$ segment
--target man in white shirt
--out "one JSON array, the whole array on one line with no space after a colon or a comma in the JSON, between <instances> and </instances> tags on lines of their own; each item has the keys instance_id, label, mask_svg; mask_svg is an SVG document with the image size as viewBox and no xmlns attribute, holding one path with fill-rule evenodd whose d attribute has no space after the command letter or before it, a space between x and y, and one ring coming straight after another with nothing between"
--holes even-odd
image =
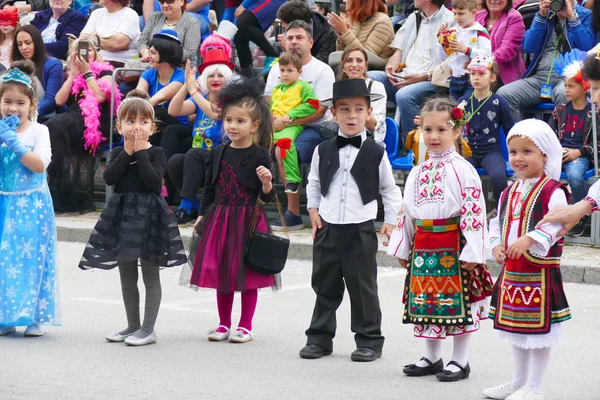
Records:
<instances>
[{"instance_id":1,"label":"man in white shirt","mask_svg":"<svg viewBox=\"0 0 600 400\"><path fill-rule=\"evenodd\" d=\"M136 12L132 9L128 7L129 0L101 0L100 4L104 6L92 12L87 23L83 29L80 36L83 39L90 36L97 36L100 49L99 53L103 60L108 61L116 67L123 67L126 62L133 60L137 54L136 45L140 35L139 22L139 18Z\"/></svg>"},{"instance_id":2,"label":"man in white shirt","mask_svg":"<svg viewBox=\"0 0 600 400\"><path fill-rule=\"evenodd\" d=\"M339 131L337 136L319 145L313 156L307 189L308 204L314 240L312 286L317 298L310 326L306 332L307 344L300 352L301 358L314 359L331 354L336 328L336 311L342 301L345 285L351 299L351 328L355 335L356 349L351 356L352 361L373 361L381 356L384 338L381 334L381 315L377 287L377 265L376 258L378 242L373 223L377 215L377 195L381 193L384 209L384 224L380 232L390 238L402 201L400 189L395 183L390 163L383 147L367 136L365 124L372 110L370 104L383 96L370 93L363 79L349 79L336 82L333 87L332 112L339 124Z\"/></svg>"},{"instance_id":3,"label":"man in white shirt","mask_svg":"<svg viewBox=\"0 0 600 400\"><path fill-rule=\"evenodd\" d=\"M437 32L442 24L452 25L454 21L453 13L444 7L445 0L415 0L415 6L419 11L410 15L403 26L397 33L389 47L397 49L387 63L385 71L372 71L368 73L369 77L384 84L389 99L395 99L400 115L400 124L401 142L403 147L408 133L415 128L414 117L418 114L421 102L426 98L435 94L438 88L431 83L431 75L434 68L441 63L437 49ZM402 70L398 72L400 65L405 65Z\"/></svg>"},{"instance_id":4,"label":"man in white shirt","mask_svg":"<svg viewBox=\"0 0 600 400\"><path fill-rule=\"evenodd\" d=\"M303 63L300 79L307 82L313 87L316 97L321 101L331 97L335 77L332 69L326 64L313 57L311 51L313 41L310 24L298 20L290 23L287 28L286 34L287 50L301 55ZM306 126L295 142L296 147L302 163L310 163L313 152L316 146L323 141L321 137L319 128L328 107L320 106L318 110L309 117L301 118L291 121L288 125ZM300 214L299 193L287 193L288 209L283 215L289 230L299 229L304 226ZM272 67L268 76L264 94L266 101L270 105L270 97L276 85L280 84L279 73L279 65L277 64ZM279 120L273 126L274 131L279 131L285 128L285 124ZM283 230L281 223L278 219L272 223L273 230ZM279 167L281 171L283 167L279 151L275 151Z\"/></svg>"}]
</instances>

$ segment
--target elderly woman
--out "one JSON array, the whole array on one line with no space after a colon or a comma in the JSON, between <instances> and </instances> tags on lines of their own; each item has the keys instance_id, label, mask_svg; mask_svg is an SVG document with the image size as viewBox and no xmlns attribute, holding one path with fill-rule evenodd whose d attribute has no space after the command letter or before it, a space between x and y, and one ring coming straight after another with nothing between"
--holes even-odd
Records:
<instances>
[{"instance_id":1,"label":"elderly woman","mask_svg":"<svg viewBox=\"0 0 600 400\"><path fill-rule=\"evenodd\" d=\"M334 12L330 12L327 16L328 21L338 36L336 47L339 52L347 47L357 47L367 50L370 60L370 69L383 69L387 61L394 52L389 46L394 38L394 30L385 5L381 0L347 0L347 12L350 22ZM332 53L329 64L339 65L340 53Z\"/></svg>"},{"instance_id":2,"label":"elderly woman","mask_svg":"<svg viewBox=\"0 0 600 400\"><path fill-rule=\"evenodd\" d=\"M110 99L113 67L108 63L102 61L96 51L97 44L94 37L89 37L88 61L78 55L78 48L81 38L72 43L68 59L69 75L56 95L56 104L69 106L67 111L51 118L45 123L48 127L53 151L51 163L48 170L55 211L82 211L86 208L83 196L90 188L81 191L78 183L74 182L71 176L64 176L65 170L69 169L69 173L78 173L64 166L76 164L69 158L75 155L93 155L99 146L106 141L110 130ZM115 110L120 102L120 94L116 88L115 97Z\"/></svg>"},{"instance_id":3,"label":"elderly woman","mask_svg":"<svg viewBox=\"0 0 600 400\"><path fill-rule=\"evenodd\" d=\"M137 54L136 47L140 35L139 24L139 19L137 13L128 6L130 0L100 0L100 4L104 6L91 13L87 23L83 29L80 36L83 39L95 37L100 49L99 55L104 60L109 62L115 67L123 67L126 62L133 60Z\"/></svg>"},{"instance_id":4,"label":"elderly woman","mask_svg":"<svg viewBox=\"0 0 600 400\"><path fill-rule=\"evenodd\" d=\"M66 59L68 51L68 35L79 36L86 23L87 17L81 13L69 8L72 4L72 0L50 0L50 8L42 11L37 12L31 23L34 26L41 32L47 54L53 57L61 59Z\"/></svg>"},{"instance_id":5,"label":"elderly woman","mask_svg":"<svg viewBox=\"0 0 600 400\"><path fill-rule=\"evenodd\" d=\"M378 94L383 97L379 100L371 102L372 112L367 120L366 125L367 129L372 133L375 141L385 147L384 141L386 133L386 93L384 85L381 82L375 81L367 77L368 63L368 55L364 48L349 47L344 50L341 59L341 67L338 75L337 80L352 79L364 79L367 86L371 94Z\"/></svg>"},{"instance_id":6,"label":"elderly woman","mask_svg":"<svg viewBox=\"0 0 600 400\"><path fill-rule=\"evenodd\" d=\"M196 82L195 73L188 63L186 70L186 83L173 99L169 107L169 113L175 116L195 114L196 118L193 128L180 125L172 125L165 129L161 146L167 150L167 155L171 156L167 166L169 178L179 193L182 200L179 208L175 214L180 225L193 221L198 217L199 203L196 196L199 188L204 186L204 180L205 162L209 151L222 142L222 122L214 105L217 101L219 93L227 84L228 80L232 75L233 66L221 49L207 50L203 63L199 68L200 76ZM170 196L173 189L169 188ZM185 100L188 93L190 98Z\"/></svg>"},{"instance_id":7,"label":"elderly woman","mask_svg":"<svg viewBox=\"0 0 600 400\"><path fill-rule=\"evenodd\" d=\"M38 120L41 122L46 120L55 114L57 107L55 97L62 84L64 79L62 63L55 58L47 56L44 44L40 33L38 29L30 24L17 29L15 32L11 60L14 61L26 59L31 60L36 64L36 93L38 104Z\"/></svg>"},{"instance_id":8,"label":"elderly woman","mask_svg":"<svg viewBox=\"0 0 600 400\"><path fill-rule=\"evenodd\" d=\"M476 21L486 28L490 35L492 46L492 52L499 70L499 74L501 79L501 84L507 84L523 78L526 70L522 55L522 50L521 43L525 33L525 28L522 16L519 12L513 9L513 0L486 0L482 2L483 9L476 14Z\"/></svg>"},{"instance_id":9,"label":"elderly woman","mask_svg":"<svg viewBox=\"0 0 600 400\"><path fill-rule=\"evenodd\" d=\"M197 55L200 44L200 24L198 20L185 11L187 2L184 0L159 0L161 11L149 14L145 27L138 42L137 47L141 60L148 63L150 59L150 50L152 37L164 29L174 30L177 34L183 48L183 61L189 60L194 61Z\"/></svg>"}]
</instances>

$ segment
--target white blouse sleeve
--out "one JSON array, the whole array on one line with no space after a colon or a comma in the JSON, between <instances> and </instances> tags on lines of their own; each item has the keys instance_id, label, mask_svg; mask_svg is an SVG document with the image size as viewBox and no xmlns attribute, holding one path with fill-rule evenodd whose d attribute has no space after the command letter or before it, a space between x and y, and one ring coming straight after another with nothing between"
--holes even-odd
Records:
<instances>
[{"instance_id":1,"label":"white blouse sleeve","mask_svg":"<svg viewBox=\"0 0 600 400\"><path fill-rule=\"evenodd\" d=\"M497 207L497 215L489 221L489 236L490 250L493 250L497 246L502 244L502 233L500 223L501 208L501 204L502 200L499 200Z\"/></svg>"},{"instance_id":2,"label":"white blouse sleeve","mask_svg":"<svg viewBox=\"0 0 600 400\"><path fill-rule=\"evenodd\" d=\"M44 168L45 170L51 162L52 154L51 145L48 127L40 124L36 124L36 129L34 133L34 137L33 152L40 156L43 162Z\"/></svg>"},{"instance_id":3,"label":"white blouse sleeve","mask_svg":"<svg viewBox=\"0 0 600 400\"><path fill-rule=\"evenodd\" d=\"M562 229L562 225L559 223L545 223L540 227L526 234L537 242L529 248L529 252L539 257L545 257L550 249L560 238L557 234ZM550 210L557 206L564 205L568 205L566 196L563 190L557 189L551 195L548 208Z\"/></svg>"},{"instance_id":4,"label":"white blouse sleeve","mask_svg":"<svg viewBox=\"0 0 600 400\"><path fill-rule=\"evenodd\" d=\"M486 220L486 211L485 196L482 190L481 181L474 168L466 165L458 170L461 181L461 203L460 226L462 233L466 240L466 244L462 250L459 258L461 262L484 263L487 257L488 250Z\"/></svg>"},{"instance_id":5,"label":"white blouse sleeve","mask_svg":"<svg viewBox=\"0 0 600 400\"><path fill-rule=\"evenodd\" d=\"M397 220L393 231L389 241L387 254L401 259L408 260L409 253L411 249L411 244L415 234L413 218L408 210L406 202L401 206L397 216ZM414 168L409 175L406 181L405 188L411 188L414 186L416 173L414 172L419 168ZM405 196L408 189L405 189Z\"/></svg>"}]
</instances>

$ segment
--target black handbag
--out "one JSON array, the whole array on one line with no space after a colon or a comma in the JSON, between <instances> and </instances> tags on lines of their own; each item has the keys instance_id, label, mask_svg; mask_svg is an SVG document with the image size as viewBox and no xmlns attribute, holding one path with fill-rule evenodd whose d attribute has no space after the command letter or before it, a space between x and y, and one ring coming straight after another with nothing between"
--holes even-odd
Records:
<instances>
[{"instance_id":1,"label":"black handbag","mask_svg":"<svg viewBox=\"0 0 600 400\"><path fill-rule=\"evenodd\" d=\"M287 258L290 242L286 224L283 215L281 205L276 194L275 197L278 213L284 229L285 238L268 233L262 232L256 232L256 228L258 217L260 210L260 198L257 199L256 205L254 210L252 222L245 248L244 255L245 264L252 270L258 273L266 275L272 275L280 273L284 268Z\"/></svg>"}]
</instances>

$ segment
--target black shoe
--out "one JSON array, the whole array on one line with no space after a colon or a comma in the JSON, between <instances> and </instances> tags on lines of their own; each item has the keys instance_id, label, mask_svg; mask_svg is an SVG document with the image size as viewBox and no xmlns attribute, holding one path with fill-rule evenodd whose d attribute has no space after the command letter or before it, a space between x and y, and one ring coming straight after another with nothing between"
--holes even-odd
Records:
<instances>
[{"instance_id":1,"label":"black shoe","mask_svg":"<svg viewBox=\"0 0 600 400\"><path fill-rule=\"evenodd\" d=\"M188 224L191 220L191 218L190 214L186 213L184 209L179 209L175 212L175 216L177 220L177 224L180 225L184 225Z\"/></svg>"},{"instance_id":2,"label":"black shoe","mask_svg":"<svg viewBox=\"0 0 600 400\"><path fill-rule=\"evenodd\" d=\"M420 367L415 364L411 364L404 366L403 373L409 376L419 376L434 375L443 370L443 360L440 358L437 362L433 363L425 357L421 358L421 360L429 364L427 367Z\"/></svg>"},{"instance_id":3,"label":"black shoe","mask_svg":"<svg viewBox=\"0 0 600 400\"><path fill-rule=\"evenodd\" d=\"M331 354L333 352L330 350L328 350L321 346L316 344L308 344L300 350L299 354L301 358L308 359L317 359Z\"/></svg>"},{"instance_id":4,"label":"black shoe","mask_svg":"<svg viewBox=\"0 0 600 400\"><path fill-rule=\"evenodd\" d=\"M585 216L569 231L568 236L578 237L582 235L585 231L585 229L590 218L589 216Z\"/></svg>"},{"instance_id":5,"label":"black shoe","mask_svg":"<svg viewBox=\"0 0 600 400\"><path fill-rule=\"evenodd\" d=\"M285 193L289 193L293 194L298 193L299 188L299 184L294 182L289 182L286 184Z\"/></svg>"},{"instance_id":6,"label":"black shoe","mask_svg":"<svg viewBox=\"0 0 600 400\"><path fill-rule=\"evenodd\" d=\"M446 369L444 369L436 374L437 379L444 382L449 382L458 381L464 379L468 379L471 372L469 362L464 367L454 361L451 361L447 364L456 366L460 369L457 373Z\"/></svg>"},{"instance_id":7,"label":"black shoe","mask_svg":"<svg viewBox=\"0 0 600 400\"><path fill-rule=\"evenodd\" d=\"M195 223L199 215L199 211L194 209L191 209L190 214L190 219L192 223Z\"/></svg>"},{"instance_id":8,"label":"black shoe","mask_svg":"<svg viewBox=\"0 0 600 400\"><path fill-rule=\"evenodd\" d=\"M370 362L375 360L381 357L382 352L377 350L365 347L358 347L351 355L352 361L363 362Z\"/></svg>"}]
</instances>

